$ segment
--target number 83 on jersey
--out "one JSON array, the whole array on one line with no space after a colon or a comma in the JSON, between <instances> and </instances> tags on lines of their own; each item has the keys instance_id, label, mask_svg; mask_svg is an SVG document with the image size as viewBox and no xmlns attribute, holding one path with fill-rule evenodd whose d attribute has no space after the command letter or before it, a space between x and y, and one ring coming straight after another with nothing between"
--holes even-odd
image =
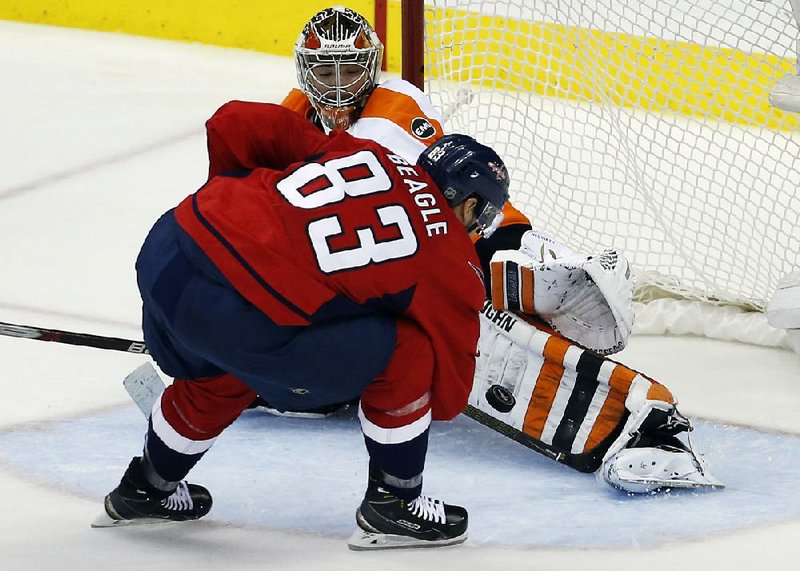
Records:
<instances>
[{"instance_id":1,"label":"number 83 on jersey","mask_svg":"<svg viewBox=\"0 0 800 571\"><path fill-rule=\"evenodd\" d=\"M390 204L374 208L382 229L392 228L400 237L379 241L376 237L375 228L366 225L355 228L344 228L340 217L335 214L312 220L306 228L319 266L322 272L327 274L414 255L419 245L406 209L401 204ZM324 163L307 163L277 183L276 188L293 206L305 209L313 209L343 201L347 198L355 198L388 191L392 189L392 180L374 153L368 150L362 150L354 154L330 160ZM348 233L355 233L357 246L351 248L334 250L330 247L330 238Z\"/></svg>"}]
</instances>

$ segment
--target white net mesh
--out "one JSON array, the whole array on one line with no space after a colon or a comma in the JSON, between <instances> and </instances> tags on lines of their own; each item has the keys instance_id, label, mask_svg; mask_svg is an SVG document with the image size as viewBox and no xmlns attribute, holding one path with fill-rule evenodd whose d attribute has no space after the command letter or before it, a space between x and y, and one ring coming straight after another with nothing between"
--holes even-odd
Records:
<instances>
[{"instance_id":1,"label":"white net mesh","mask_svg":"<svg viewBox=\"0 0 800 571\"><path fill-rule=\"evenodd\" d=\"M512 202L532 219L534 225L551 231L576 250L589 252L606 245L623 249L636 270L640 299L656 294L722 302L762 310L779 277L800 266L800 116L772 108L767 101L770 88L782 75L794 73L797 30L788 0L765 3L752 0L536 0L433 1L425 5L425 88L445 115L447 130L468 133L497 149L512 171Z\"/></svg>"}]
</instances>

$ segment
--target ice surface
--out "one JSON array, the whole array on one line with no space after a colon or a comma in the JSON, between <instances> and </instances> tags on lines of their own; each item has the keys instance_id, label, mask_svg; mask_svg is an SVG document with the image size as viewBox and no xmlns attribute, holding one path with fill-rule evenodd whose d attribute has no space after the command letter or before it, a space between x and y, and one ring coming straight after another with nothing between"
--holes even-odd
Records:
<instances>
[{"instance_id":1,"label":"ice surface","mask_svg":"<svg viewBox=\"0 0 800 571\"><path fill-rule=\"evenodd\" d=\"M539 548L570 547L581 548L653 546L712 533L729 531L800 516L800 497L785 493L795 485L800 468L800 438L711 423L698 423L693 439L728 487L724 492L683 491L649 496L628 496L589 476L563 467L462 416L452 423L434 423L425 481L426 492L469 506L471 544ZM367 460L357 419L353 413L320 420L278 418L256 410L245 413L220 439L192 473L193 480L208 486L216 500L210 519L283 531L345 538L352 532L353 512L363 496ZM117 482L132 455L139 454L146 423L137 407L125 407L61 421L52 421L0 433L1 463L69 492L100 501ZM313 515L307 506L325 506Z\"/></svg>"},{"instance_id":2,"label":"ice surface","mask_svg":"<svg viewBox=\"0 0 800 571\"><path fill-rule=\"evenodd\" d=\"M121 387L121 381L144 357L0 336L0 507L0 570L169 569L227 570L232 569L462 570L517 569L788 569L800 558L800 505L797 498L800 461L800 358L788 352L698 339L634 338L622 361L666 383L678 396L683 412L699 420L695 438L729 488L720 492L632 498L550 461L464 418L434 427L425 491L468 506L471 515L470 540L460 547L387 553L351 553L344 546L364 486L366 458L356 422L348 416L318 422L280 419L249 412L224 434L191 476L212 489L216 504L207 519L195 523L108 530L89 529L104 493L116 484L129 458L140 450L144 421ZM207 174L202 122L230 98L277 101L295 84L292 61L258 54L114 35L0 22L0 67L3 71L0 200L0 320L141 339L132 263L142 238L159 215L201 185Z\"/></svg>"}]
</instances>

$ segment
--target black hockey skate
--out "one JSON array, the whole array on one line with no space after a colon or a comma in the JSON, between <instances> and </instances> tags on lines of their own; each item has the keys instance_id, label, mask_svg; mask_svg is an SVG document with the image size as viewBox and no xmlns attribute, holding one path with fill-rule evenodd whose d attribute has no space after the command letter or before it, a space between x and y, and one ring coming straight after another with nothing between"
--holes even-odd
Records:
<instances>
[{"instance_id":1,"label":"black hockey skate","mask_svg":"<svg viewBox=\"0 0 800 571\"><path fill-rule=\"evenodd\" d=\"M356 513L356 522L359 529L351 536L348 545L351 550L361 550L424 547L436 547L463 543L467 537L468 514L465 508L458 506L445 504L440 500L421 495L413 501L407 501L394 495L382 487L379 482L370 479L366 495Z\"/></svg>"},{"instance_id":2,"label":"black hockey skate","mask_svg":"<svg viewBox=\"0 0 800 571\"><path fill-rule=\"evenodd\" d=\"M177 489L171 493L161 491L149 484L144 475L140 457L134 457L124 475L119 485L106 496L104 502L105 512L92 523L92 527L109 527L140 524L162 523L168 521L182 521L199 519L209 513L213 500L207 489L198 485L180 482Z\"/></svg>"}]
</instances>

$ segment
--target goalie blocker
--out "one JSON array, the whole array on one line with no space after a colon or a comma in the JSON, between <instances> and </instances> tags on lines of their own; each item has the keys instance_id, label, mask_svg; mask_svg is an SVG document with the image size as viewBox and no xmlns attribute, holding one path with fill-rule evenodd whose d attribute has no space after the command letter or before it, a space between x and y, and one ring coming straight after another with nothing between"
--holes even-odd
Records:
<instances>
[{"instance_id":1,"label":"goalie blocker","mask_svg":"<svg viewBox=\"0 0 800 571\"><path fill-rule=\"evenodd\" d=\"M482 310L478 360L467 414L482 423L555 460L582 472L598 472L598 476L611 485L631 493L646 493L663 488L718 488L723 486L709 471L703 458L695 452L690 440L677 437L691 431L691 423L677 411L672 393L661 384L623 365L577 346L534 319L494 309L488 300Z\"/></svg>"}]
</instances>

